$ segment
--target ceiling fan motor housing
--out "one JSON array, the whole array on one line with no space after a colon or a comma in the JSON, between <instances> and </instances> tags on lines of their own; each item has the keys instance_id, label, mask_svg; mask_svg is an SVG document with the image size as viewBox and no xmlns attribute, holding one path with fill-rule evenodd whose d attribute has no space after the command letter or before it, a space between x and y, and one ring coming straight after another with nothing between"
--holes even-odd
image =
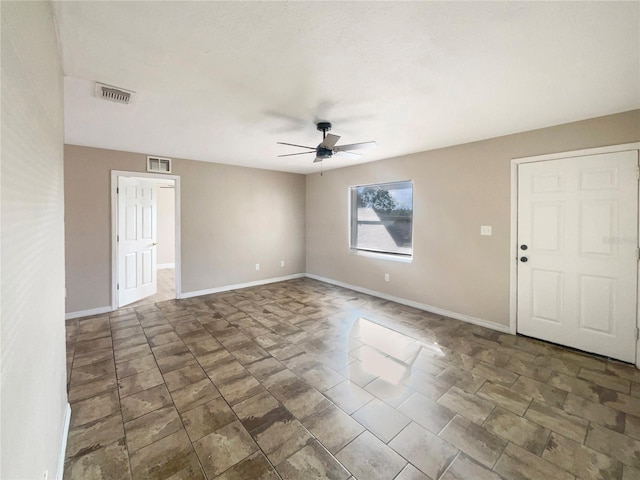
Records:
<instances>
[{"instance_id":1,"label":"ceiling fan motor housing","mask_svg":"<svg viewBox=\"0 0 640 480\"><path fill-rule=\"evenodd\" d=\"M324 148L319 145L316 150L316 153L317 157L322 158L328 158L332 157L333 153L334 152L330 149Z\"/></svg>"}]
</instances>

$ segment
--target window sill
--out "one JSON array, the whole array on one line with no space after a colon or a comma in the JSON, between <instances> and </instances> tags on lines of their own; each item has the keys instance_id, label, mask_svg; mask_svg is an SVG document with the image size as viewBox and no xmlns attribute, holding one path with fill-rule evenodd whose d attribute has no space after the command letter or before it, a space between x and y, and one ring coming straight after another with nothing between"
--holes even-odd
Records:
<instances>
[{"instance_id":1,"label":"window sill","mask_svg":"<svg viewBox=\"0 0 640 480\"><path fill-rule=\"evenodd\" d=\"M360 250L354 249L350 249L349 252L350 254L355 255L378 259L385 260L393 261L403 263L412 263L413 259L413 256L404 256L389 254L374 252Z\"/></svg>"}]
</instances>

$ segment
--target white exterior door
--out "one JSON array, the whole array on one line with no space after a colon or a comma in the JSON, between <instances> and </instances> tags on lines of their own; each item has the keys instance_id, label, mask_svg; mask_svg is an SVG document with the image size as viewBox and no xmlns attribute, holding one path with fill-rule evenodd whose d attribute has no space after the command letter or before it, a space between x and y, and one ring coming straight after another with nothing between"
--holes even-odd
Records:
<instances>
[{"instance_id":1,"label":"white exterior door","mask_svg":"<svg viewBox=\"0 0 640 480\"><path fill-rule=\"evenodd\" d=\"M517 329L519 333L629 362L636 361L636 309L638 297L638 151L629 151L523 164L518 166L518 264Z\"/></svg>"},{"instance_id":2,"label":"white exterior door","mask_svg":"<svg viewBox=\"0 0 640 480\"><path fill-rule=\"evenodd\" d=\"M157 193L157 186L154 181L138 178L118 177L118 230L117 234L118 248L118 306L121 307L157 293L156 269Z\"/></svg>"}]
</instances>

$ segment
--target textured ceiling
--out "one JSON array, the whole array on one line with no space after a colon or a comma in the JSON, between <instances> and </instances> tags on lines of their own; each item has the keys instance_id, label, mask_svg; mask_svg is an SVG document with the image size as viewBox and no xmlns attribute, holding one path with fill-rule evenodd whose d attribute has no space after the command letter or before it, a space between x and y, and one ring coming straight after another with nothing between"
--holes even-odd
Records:
<instances>
[{"instance_id":1,"label":"textured ceiling","mask_svg":"<svg viewBox=\"0 0 640 480\"><path fill-rule=\"evenodd\" d=\"M278 154L299 152L294 148L275 144L279 141L314 146L322 139L313 122L329 119L342 144L376 140L379 148L366 151L360 160L327 159L323 168L334 168L640 108L640 2L119 2L54 2L65 75L65 142L74 144L304 173L318 171L312 155L277 158ZM127 107L93 97L95 80L138 92L135 102Z\"/></svg>"}]
</instances>

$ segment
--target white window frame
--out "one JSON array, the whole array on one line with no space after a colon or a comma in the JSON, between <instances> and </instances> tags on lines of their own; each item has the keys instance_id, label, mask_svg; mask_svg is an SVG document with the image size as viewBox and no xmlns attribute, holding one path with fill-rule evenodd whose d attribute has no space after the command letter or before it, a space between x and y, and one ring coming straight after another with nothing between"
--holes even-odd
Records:
<instances>
[{"instance_id":1,"label":"white window frame","mask_svg":"<svg viewBox=\"0 0 640 480\"><path fill-rule=\"evenodd\" d=\"M398 181L393 181L353 185L349 187L348 192L349 199L348 204L349 251L350 254L405 263L412 263L414 255L414 204L413 200L414 196L414 184L413 180L400 180ZM411 253L409 254L385 251L383 250L378 251L358 248L354 246L354 241L356 237L356 228L357 214L354 218L356 188L381 186L406 183L411 185L412 196L411 235Z\"/></svg>"}]
</instances>

